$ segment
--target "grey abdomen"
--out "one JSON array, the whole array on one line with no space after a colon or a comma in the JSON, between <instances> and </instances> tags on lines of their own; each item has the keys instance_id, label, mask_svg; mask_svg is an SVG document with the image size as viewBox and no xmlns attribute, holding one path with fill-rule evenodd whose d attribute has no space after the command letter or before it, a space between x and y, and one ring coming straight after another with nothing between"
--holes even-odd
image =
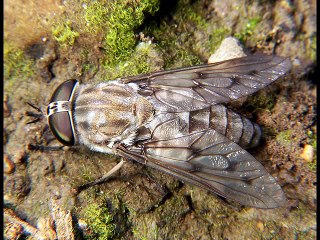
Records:
<instances>
[{"instance_id":1,"label":"grey abdomen","mask_svg":"<svg viewBox=\"0 0 320 240\"><path fill-rule=\"evenodd\" d=\"M189 119L189 132L195 132L203 130L209 128L213 129L224 135L234 142L238 144L243 148L247 149L258 145L261 138L261 130L258 124L253 123L248 119L228 109L222 105L215 105L208 108L190 112Z\"/></svg>"},{"instance_id":2,"label":"grey abdomen","mask_svg":"<svg viewBox=\"0 0 320 240\"><path fill-rule=\"evenodd\" d=\"M206 130L212 129L225 136L245 149L257 146L261 138L261 130L259 126L248 119L228 109L224 105L217 105L211 106L203 109L187 112L173 113L161 111L162 112L156 112L154 117L151 122L139 129L137 134L136 141L146 141L163 140L177 138Z\"/></svg>"}]
</instances>

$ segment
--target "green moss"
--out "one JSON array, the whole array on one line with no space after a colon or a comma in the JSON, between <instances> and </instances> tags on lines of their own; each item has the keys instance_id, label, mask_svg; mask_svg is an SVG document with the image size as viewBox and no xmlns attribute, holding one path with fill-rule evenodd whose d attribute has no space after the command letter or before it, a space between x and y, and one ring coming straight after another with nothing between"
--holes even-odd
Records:
<instances>
[{"instance_id":1,"label":"green moss","mask_svg":"<svg viewBox=\"0 0 320 240\"><path fill-rule=\"evenodd\" d=\"M273 93L261 93L259 94L250 96L247 101L247 102L246 106L249 107L256 109L258 108L271 110L275 105L275 94Z\"/></svg>"},{"instance_id":2,"label":"green moss","mask_svg":"<svg viewBox=\"0 0 320 240\"><path fill-rule=\"evenodd\" d=\"M315 158L313 161L308 163L308 165L309 169L313 172L316 172L317 168L317 162Z\"/></svg>"},{"instance_id":3,"label":"green moss","mask_svg":"<svg viewBox=\"0 0 320 240\"><path fill-rule=\"evenodd\" d=\"M305 49L305 57L306 57L315 62L317 59L316 53L317 47L317 37L316 35L312 35L311 37L307 35L303 32L297 33L296 40L304 43Z\"/></svg>"},{"instance_id":4,"label":"green moss","mask_svg":"<svg viewBox=\"0 0 320 240\"><path fill-rule=\"evenodd\" d=\"M108 65L104 66L107 71L106 78L109 79L114 79L120 77L130 76L134 76L139 74L146 73L154 71L158 68L156 59L159 58L155 44L144 43L140 43L137 47L135 52L131 56L131 58L124 62L120 62L116 67L112 67Z\"/></svg>"},{"instance_id":5,"label":"green moss","mask_svg":"<svg viewBox=\"0 0 320 240\"><path fill-rule=\"evenodd\" d=\"M84 16L86 23L86 30L91 33L96 33L100 30L104 28L106 23L108 22L108 11L106 7L104 6L103 1L85 1L86 3L85 12Z\"/></svg>"},{"instance_id":6,"label":"green moss","mask_svg":"<svg viewBox=\"0 0 320 240\"><path fill-rule=\"evenodd\" d=\"M309 140L309 144L312 145L312 146L316 151L317 147L317 136L315 132L314 134L314 132L310 130L310 131L307 132L307 133Z\"/></svg>"},{"instance_id":7,"label":"green moss","mask_svg":"<svg viewBox=\"0 0 320 240\"><path fill-rule=\"evenodd\" d=\"M225 37L231 34L231 29L221 26L217 23L215 28L208 33L209 28L207 19L203 14L203 6L200 1L196 2L188 0L183 0L178 2L172 19L168 20L165 17L158 28L157 23L150 24L144 31L144 33L153 36L163 55L165 64L163 68L168 69L185 66L190 66L199 64L204 62L200 58L205 59L209 59L210 52L213 53ZM204 39L210 39L208 41Z\"/></svg>"},{"instance_id":8,"label":"green moss","mask_svg":"<svg viewBox=\"0 0 320 240\"><path fill-rule=\"evenodd\" d=\"M88 224L89 227L92 232L91 236L87 236L89 240L90 239L99 239L103 240L110 239L113 237L115 228L115 224L113 224L113 215L109 213L109 211L105 204L101 204L99 205L95 203L88 205L84 210L84 214L85 220Z\"/></svg>"},{"instance_id":9,"label":"green moss","mask_svg":"<svg viewBox=\"0 0 320 240\"><path fill-rule=\"evenodd\" d=\"M314 36L309 39L309 43L310 47L308 49L308 54L310 58L312 61L316 61L317 59L316 49L317 45L317 41L316 37L317 38L315 34Z\"/></svg>"},{"instance_id":10,"label":"green moss","mask_svg":"<svg viewBox=\"0 0 320 240\"><path fill-rule=\"evenodd\" d=\"M93 64L89 63L84 63L86 64L83 64L82 70L84 73L91 72L96 72L98 71L98 67Z\"/></svg>"},{"instance_id":11,"label":"green moss","mask_svg":"<svg viewBox=\"0 0 320 240\"><path fill-rule=\"evenodd\" d=\"M308 163L308 166L311 171L316 172L317 164L317 137L316 133L315 133L312 131L308 131L307 136L308 134L308 140L309 144L313 147L314 151L314 156L312 161Z\"/></svg>"},{"instance_id":12,"label":"green moss","mask_svg":"<svg viewBox=\"0 0 320 240\"><path fill-rule=\"evenodd\" d=\"M290 141L292 136L292 130L287 130L280 132L277 136L277 140L284 141Z\"/></svg>"},{"instance_id":13,"label":"green moss","mask_svg":"<svg viewBox=\"0 0 320 240\"><path fill-rule=\"evenodd\" d=\"M4 83L5 91L9 92L15 88L14 86L16 82L26 79L30 77L34 74L34 69L35 65L34 60L28 57L24 52L24 51L11 45L5 41L4 44Z\"/></svg>"},{"instance_id":14,"label":"green moss","mask_svg":"<svg viewBox=\"0 0 320 240\"><path fill-rule=\"evenodd\" d=\"M138 2L130 2L130 3L118 0L108 4L106 15L107 13L106 31L103 45L106 51L106 56L105 65L111 65L113 66L120 61L125 61L130 57L134 50L137 40L135 35L135 31L143 22L144 18L144 14L148 13L149 14L154 15L157 10L158 12L159 4L159 0L142 0Z\"/></svg>"},{"instance_id":15,"label":"green moss","mask_svg":"<svg viewBox=\"0 0 320 240\"><path fill-rule=\"evenodd\" d=\"M153 36L162 54L165 63L164 68L167 69L185 66L189 66L202 63L197 53L204 45L197 45L195 33L202 31L208 26L205 20L197 10L197 5L192 4L191 1L185 0L187 1L179 1L174 15L173 16L173 20L169 21L165 18L160 24L160 28L155 22L146 27L143 33Z\"/></svg>"},{"instance_id":16,"label":"green moss","mask_svg":"<svg viewBox=\"0 0 320 240\"><path fill-rule=\"evenodd\" d=\"M295 239L316 239L315 234L316 236L316 231L313 229L306 226L316 226L316 213L315 211L310 209L310 206L304 204L304 203L300 202L298 207L295 209L291 211L290 215L286 220L286 224L288 227L289 225L292 230L293 234L295 237ZM299 219L299 221L296 220Z\"/></svg>"},{"instance_id":17,"label":"green moss","mask_svg":"<svg viewBox=\"0 0 320 240\"><path fill-rule=\"evenodd\" d=\"M157 211L152 214L145 214L138 216L136 216L133 223L132 232L134 236L135 239L145 240L148 239L159 239L159 229L156 223L161 219L158 214L159 214L158 211ZM165 228L165 226L162 227Z\"/></svg>"},{"instance_id":18,"label":"green moss","mask_svg":"<svg viewBox=\"0 0 320 240\"><path fill-rule=\"evenodd\" d=\"M261 20L261 18L260 17L256 17L254 18L250 18L245 25L240 33L236 33L234 36L239 39L239 41L243 43L247 41L248 39L254 35L254 32L258 24Z\"/></svg>"},{"instance_id":19,"label":"green moss","mask_svg":"<svg viewBox=\"0 0 320 240\"><path fill-rule=\"evenodd\" d=\"M206 28L208 24L207 23L204 18L200 15L200 13L196 11L197 6L192 4L190 0L180 0L178 3L177 7L177 11L175 15L177 19L178 22L186 22L186 21L190 22L198 28Z\"/></svg>"},{"instance_id":20,"label":"green moss","mask_svg":"<svg viewBox=\"0 0 320 240\"><path fill-rule=\"evenodd\" d=\"M291 144L292 137L293 135L293 131L291 130L286 130L284 131L283 131L277 134L276 139L279 143L284 145L285 146L289 147Z\"/></svg>"},{"instance_id":21,"label":"green moss","mask_svg":"<svg viewBox=\"0 0 320 240\"><path fill-rule=\"evenodd\" d=\"M84 165L81 169L79 169L80 174L81 172L81 177L84 183L90 182L95 180L95 176L94 178L92 171L88 168L87 169Z\"/></svg>"},{"instance_id":22,"label":"green moss","mask_svg":"<svg viewBox=\"0 0 320 240\"><path fill-rule=\"evenodd\" d=\"M68 20L68 21L54 25L52 28L52 33L54 37L62 47L72 46L74 44L75 40L79 35L79 33L73 30L71 26L71 21Z\"/></svg>"},{"instance_id":23,"label":"green moss","mask_svg":"<svg viewBox=\"0 0 320 240\"><path fill-rule=\"evenodd\" d=\"M133 228L132 231L133 234L136 239L143 240L147 240L151 238L149 238L147 237L142 235L140 231L142 230L141 229L139 230L135 228ZM143 230L141 231L147 232L150 230L150 226L143 225ZM155 233L154 238L151 239L158 239L157 238L157 233Z\"/></svg>"}]
</instances>

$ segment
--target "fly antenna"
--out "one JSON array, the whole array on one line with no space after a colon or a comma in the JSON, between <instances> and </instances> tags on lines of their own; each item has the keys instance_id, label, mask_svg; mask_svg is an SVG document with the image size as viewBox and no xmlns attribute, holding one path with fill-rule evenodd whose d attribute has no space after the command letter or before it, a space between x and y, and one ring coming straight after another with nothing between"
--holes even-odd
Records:
<instances>
[{"instance_id":1,"label":"fly antenna","mask_svg":"<svg viewBox=\"0 0 320 240\"><path fill-rule=\"evenodd\" d=\"M40 108L35 106L34 104L27 102L25 103L27 104L37 111L37 113L30 111L26 111L25 114L27 116L35 118L35 119L26 123L27 124L31 124L41 121L45 116L45 115Z\"/></svg>"},{"instance_id":2,"label":"fly antenna","mask_svg":"<svg viewBox=\"0 0 320 240\"><path fill-rule=\"evenodd\" d=\"M38 111L36 112L43 113L41 109L38 107L37 108L34 104L27 102L26 101L27 104L36 110Z\"/></svg>"}]
</instances>

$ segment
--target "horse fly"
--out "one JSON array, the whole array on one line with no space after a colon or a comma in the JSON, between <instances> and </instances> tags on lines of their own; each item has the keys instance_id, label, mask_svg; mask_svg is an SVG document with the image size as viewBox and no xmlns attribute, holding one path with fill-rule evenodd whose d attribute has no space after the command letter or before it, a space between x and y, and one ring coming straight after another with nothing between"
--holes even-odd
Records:
<instances>
[{"instance_id":1,"label":"horse fly","mask_svg":"<svg viewBox=\"0 0 320 240\"><path fill-rule=\"evenodd\" d=\"M172 175L183 181L196 185L216 194L244 205L259 208L276 208L284 205L286 201L284 193L278 183L265 169L262 164L245 150L257 146L261 137L261 127L227 108L222 104L250 95L286 74L291 68L290 60L282 57L262 55L254 55L215 63L152 73L101 83L97 85L79 84L77 80L69 80L61 84L55 91L47 108L48 123L55 137L65 146L84 145L95 151L115 154L124 158L134 160Z\"/></svg>"}]
</instances>

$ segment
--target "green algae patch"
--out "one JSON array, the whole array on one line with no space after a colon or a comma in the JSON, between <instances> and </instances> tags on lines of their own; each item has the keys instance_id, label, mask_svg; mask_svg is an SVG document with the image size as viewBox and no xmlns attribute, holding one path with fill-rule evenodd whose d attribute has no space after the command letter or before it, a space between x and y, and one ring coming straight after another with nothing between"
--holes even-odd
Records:
<instances>
[{"instance_id":1,"label":"green algae patch","mask_svg":"<svg viewBox=\"0 0 320 240\"><path fill-rule=\"evenodd\" d=\"M83 1L85 2L84 9L84 17L86 24L86 31L93 34L97 33L97 32L102 30L105 26L105 24L108 20L108 10L104 5L104 1Z\"/></svg>"},{"instance_id":2,"label":"green algae patch","mask_svg":"<svg viewBox=\"0 0 320 240\"><path fill-rule=\"evenodd\" d=\"M286 146L290 146L292 140L293 132L292 130L287 130L283 131L277 134L276 139L278 142Z\"/></svg>"},{"instance_id":3,"label":"green algae patch","mask_svg":"<svg viewBox=\"0 0 320 240\"><path fill-rule=\"evenodd\" d=\"M159 0L143 0L138 2L132 1L114 1L110 3L106 1L90 3L87 1L88 5L85 11L85 19L88 25L88 32L96 32L100 29L104 32L103 47L106 53L105 65L114 65L118 62L127 60L131 55L137 42L135 31L143 22L146 14L154 15L159 9Z\"/></svg>"},{"instance_id":4,"label":"green algae patch","mask_svg":"<svg viewBox=\"0 0 320 240\"><path fill-rule=\"evenodd\" d=\"M275 93L271 93L261 92L263 93L253 95L248 97L247 103L246 106L255 109L266 109L270 110L274 108L275 104L276 95Z\"/></svg>"},{"instance_id":5,"label":"green algae patch","mask_svg":"<svg viewBox=\"0 0 320 240\"><path fill-rule=\"evenodd\" d=\"M203 31L207 28L207 24L205 20L197 10L197 5L190 4L190 1L179 1L177 5L171 22L165 17L160 23L160 27L157 22L152 22L145 28L144 33L153 36L161 52L164 59L164 68L167 69L184 66L189 66L199 64L202 62L200 59L198 52L203 48L204 44L197 40Z\"/></svg>"},{"instance_id":6,"label":"green algae patch","mask_svg":"<svg viewBox=\"0 0 320 240\"><path fill-rule=\"evenodd\" d=\"M120 77L133 76L144 73L152 72L160 70L163 65L163 62L157 47L155 44L147 43L142 42L137 46L135 51L132 54L130 58L126 61L120 62L117 66L113 67L105 64L104 68L106 69L106 77L109 79L115 79Z\"/></svg>"},{"instance_id":7,"label":"green algae patch","mask_svg":"<svg viewBox=\"0 0 320 240\"><path fill-rule=\"evenodd\" d=\"M313 36L312 37L308 39L307 45L310 46L307 49L307 54L311 60L315 62L317 59L316 48L317 50L317 36L315 35Z\"/></svg>"},{"instance_id":8,"label":"green algae patch","mask_svg":"<svg viewBox=\"0 0 320 240\"><path fill-rule=\"evenodd\" d=\"M60 23L52 27L52 33L56 41L63 47L71 46L75 44L74 43L76 39L79 35L79 33L73 29L71 25L71 21L67 21L63 23Z\"/></svg>"},{"instance_id":9,"label":"green algae patch","mask_svg":"<svg viewBox=\"0 0 320 240\"><path fill-rule=\"evenodd\" d=\"M138 215L132 219L132 233L136 239L165 239L169 237L169 236L173 236L175 231L179 230L179 225L183 219L186 213L190 211L188 204L183 195L177 195L179 196L174 196L166 201L166 204L158 205L153 211ZM165 233L171 233L168 235Z\"/></svg>"},{"instance_id":10,"label":"green algae patch","mask_svg":"<svg viewBox=\"0 0 320 240\"><path fill-rule=\"evenodd\" d=\"M212 20L208 21L207 16L203 14L204 10L201 2L187 0L179 1L178 2L174 9L174 15L169 16L173 18L165 17L159 23L150 21L144 30L144 33L153 37L161 52L164 60L164 69L170 69L180 67L191 66L200 64L206 61L213 52L217 49L224 38L231 35L231 28L227 28L220 24L218 20Z\"/></svg>"},{"instance_id":11,"label":"green algae patch","mask_svg":"<svg viewBox=\"0 0 320 240\"><path fill-rule=\"evenodd\" d=\"M135 239L143 240L154 239L159 239L158 236L158 232L159 230L156 224L151 224L149 223L147 218L144 220L147 222L143 222L141 226L139 226L139 229L134 227L133 226L132 232Z\"/></svg>"},{"instance_id":12,"label":"green algae patch","mask_svg":"<svg viewBox=\"0 0 320 240\"><path fill-rule=\"evenodd\" d=\"M240 33L236 33L234 36L239 39L240 42L244 43L250 38L254 36L257 26L261 20L260 16L255 18L252 18L248 20L246 24L244 26L241 32Z\"/></svg>"},{"instance_id":13,"label":"green algae patch","mask_svg":"<svg viewBox=\"0 0 320 240\"><path fill-rule=\"evenodd\" d=\"M85 219L88 224L90 231L87 237L87 239L97 239L102 240L111 239L114 235L115 225L113 222L113 216L109 211L105 204L98 204L94 203L89 205L82 211L84 211L83 216L84 214Z\"/></svg>"},{"instance_id":14,"label":"green algae patch","mask_svg":"<svg viewBox=\"0 0 320 240\"><path fill-rule=\"evenodd\" d=\"M191 23L198 28L200 28L204 29L208 27L208 24L204 17L201 15L199 7L200 5L196 3L192 3L192 1L188 0L182 0L178 2L176 15L177 19L178 22L189 21L187 22Z\"/></svg>"},{"instance_id":15,"label":"green algae patch","mask_svg":"<svg viewBox=\"0 0 320 240\"><path fill-rule=\"evenodd\" d=\"M152 16L159 10L159 0L123 1L118 0L112 1L96 1L80 0L63 3L64 12L62 16L58 16L50 19L52 37L57 41L61 58L65 57L74 62L78 62L78 65L85 65L80 71L95 75L97 69L91 65L93 63L101 65L108 70L113 67L117 67L119 64L124 63L130 59L136 48L139 39L137 32L144 22L146 16Z\"/></svg>"},{"instance_id":16,"label":"green algae patch","mask_svg":"<svg viewBox=\"0 0 320 240\"><path fill-rule=\"evenodd\" d=\"M34 70L35 64L34 60L27 56L24 51L10 44L5 41L4 44L4 88L6 92L10 92L15 89L15 84L18 84L19 82L29 78L34 75Z\"/></svg>"},{"instance_id":17,"label":"green algae patch","mask_svg":"<svg viewBox=\"0 0 320 240\"><path fill-rule=\"evenodd\" d=\"M314 150L313 158L311 162L308 162L308 166L311 171L316 172L317 166L317 137L316 133L310 130L307 134L308 135L308 139L309 143L312 147Z\"/></svg>"},{"instance_id":18,"label":"green algae patch","mask_svg":"<svg viewBox=\"0 0 320 240\"><path fill-rule=\"evenodd\" d=\"M126 60L131 55L136 44L136 40L134 30L137 27L141 24L141 19L139 19L138 11L136 18L135 16L133 8L129 7L125 8L126 7L121 4L113 6L112 11L110 15L109 29L107 31L105 38L105 49L107 53L106 56L106 63L109 64L114 65L114 62L121 60Z\"/></svg>"}]
</instances>

